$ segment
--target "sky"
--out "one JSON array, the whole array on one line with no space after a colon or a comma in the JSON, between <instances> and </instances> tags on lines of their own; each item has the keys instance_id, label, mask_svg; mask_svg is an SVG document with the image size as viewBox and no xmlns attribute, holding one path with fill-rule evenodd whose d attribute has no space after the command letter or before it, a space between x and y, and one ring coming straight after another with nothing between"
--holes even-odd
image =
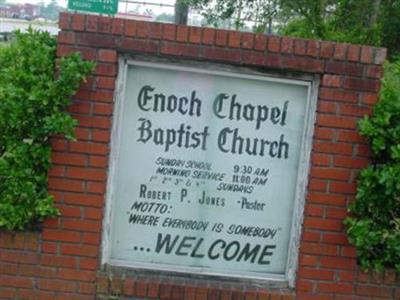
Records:
<instances>
[{"instance_id":1,"label":"sky","mask_svg":"<svg viewBox=\"0 0 400 300\"><path fill-rule=\"evenodd\" d=\"M43 2L47 4L51 1L49 0L8 0L5 2L9 3L13 3L24 4L24 3L37 4L41 2ZM59 0L57 1L60 6L66 7L67 5L67 0Z\"/></svg>"},{"instance_id":2,"label":"sky","mask_svg":"<svg viewBox=\"0 0 400 300\"><path fill-rule=\"evenodd\" d=\"M9 0L5 2L12 3L17 3L21 4L26 3L37 4L43 1L43 2L47 3L46 4L50 2L50 0ZM142 0L137 2L150 2L157 3L170 4L174 4L175 2L175 0ZM62 6L66 7L67 5L68 0L57 0L58 4L61 6ZM123 2L123 0L119 1L122 2Z\"/></svg>"},{"instance_id":3,"label":"sky","mask_svg":"<svg viewBox=\"0 0 400 300\"><path fill-rule=\"evenodd\" d=\"M144 7L150 9L157 14L164 13L173 13L173 9L164 7L149 5L141 5L142 11ZM10 3L16 3L21 4L25 3L36 4L43 2L47 4L51 1L49 0L8 0L5 2ZM174 4L176 0L139 0L138 2L158 3L167 4ZM67 7L68 0L57 0L57 1L60 6ZM123 1L124 0L120 0L119 5L119 11L121 11L125 10L125 5ZM129 9L133 8L135 4L129 4Z\"/></svg>"}]
</instances>

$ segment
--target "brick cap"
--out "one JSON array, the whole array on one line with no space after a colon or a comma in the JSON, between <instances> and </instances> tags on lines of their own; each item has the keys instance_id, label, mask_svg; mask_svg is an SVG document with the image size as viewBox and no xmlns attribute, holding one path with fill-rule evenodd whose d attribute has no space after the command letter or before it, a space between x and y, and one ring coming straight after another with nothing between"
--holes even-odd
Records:
<instances>
[{"instance_id":1,"label":"brick cap","mask_svg":"<svg viewBox=\"0 0 400 300\"><path fill-rule=\"evenodd\" d=\"M265 52L278 52L293 51L287 49L288 45L295 45L294 51L300 56L302 55L314 58L318 58L326 60L347 61L355 63L382 65L387 57L387 49L383 48L368 46L334 42L273 35L265 35L265 41L260 39L260 34L205 27L188 26L154 22L134 20L119 18L109 18L109 23L116 24L125 28L124 35L135 37L157 40L161 39L188 44L195 44L219 47L244 49ZM67 12L61 12L59 18L59 25L61 30L67 31L69 30L94 33L95 28L87 20L95 16L91 14L87 14ZM154 28L161 28L161 33L154 34ZM117 34L113 29L110 35L120 34L121 27ZM104 33L100 28L97 33Z\"/></svg>"}]
</instances>

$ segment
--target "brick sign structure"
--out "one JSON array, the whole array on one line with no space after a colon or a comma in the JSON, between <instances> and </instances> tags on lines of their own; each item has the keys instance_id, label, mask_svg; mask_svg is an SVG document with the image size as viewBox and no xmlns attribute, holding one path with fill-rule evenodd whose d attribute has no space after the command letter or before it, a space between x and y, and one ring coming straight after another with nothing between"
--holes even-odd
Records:
<instances>
[{"instance_id":1,"label":"brick sign structure","mask_svg":"<svg viewBox=\"0 0 400 300\"><path fill-rule=\"evenodd\" d=\"M354 200L357 172L369 163L370 149L366 142L356 131L357 121L366 114L370 114L377 99L386 51L380 48L204 28L145 22L88 15L64 13L60 16L57 56L62 57L76 51L97 64L95 72L73 98L70 111L79 122L76 132L77 140L71 142L59 137L53 137L53 167L49 175L49 187L62 214L59 218L45 221L41 232L0 233L0 299L76 300L103 299L149 299L342 300L400 299L400 281L393 270L382 273L363 273L357 265L355 249L348 243L343 224L348 204ZM202 245L208 243L207 236L187 237L175 253L184 255L170 267L168 258L148 258L145 252L154 253L147 240L152 233L147 229L133 237L131 246L137 255L124 251L126 237L117 235L125 225L117 226L120 217L151 226L162 221L165 226L196 226L178 219L170 220L176 211L176 201L167 207L169 219L143 219L131 212L113 217L113 195L119 191L122 199L124 190L113 184L124 179L125 160L123 143L135 142L148 146L150 127L160 122L158 136L175 123L161 117L146 119L151 91L158 86L141 84L145 77L154 78L166 89L175 84L177 89L190 86L190 78L202 81L189 97L168 96L171 101L165 109L185 116L175 117L177 128L187 120L189 112L183 104L193 101L192 115L200 121L178 129L168 129L169 139L154 139L154 150L162 144L164 153L173 153L186 147L201 151L217 145L215 165L198 165L199 170L217 170L219 153L251 151L227 146L234 133L263 131L263 122L269 122L271 140L263 140L257 151L273 159L290 160L292 153L299 153L282 176L293 173L304 162L287 201L297 199L297 206L287 208L296 218L285 222L295 229L284 234L283 225L263 228L256 214L270 205L257 199L237 201L237 209L252 209L256 226L250 229L271 242L265 248L250 245L247 239L209 238L208 258L216 262L198 265ZM223 90L230 81L235 82L228 89L235 89L235 85L246 86L245 96L250 100L261 94L274 95L275 104L247 100L247 114L230 116L230 120L241 122L240 117L255 122L229 127L229 109L224 111L223 103L231 103L233 112L240 105L240 90L232 98ZM248 180L266 182L253 175L268 174L268 170L250 171L259 161L249 159L249 166L238 161L234 168L219 174L201 173L202 178L224 178L229 175L233 181ZM136 198L167 201L173 188L151 192L147 183L161 179L153 176L143 184L139 174L148 175L142 166L131 184L140 188ZM217 262L217 258L223 257L228 261L252 260L254 254L253 262L262 266L248 268ZM199 193L199 201L213 202L215 212L228 203L228 198L208 197ZM150 152L134 152L136 165L154 163ZM273 265L270 258L280 242L274 242L275 235L282 240L281 264ZM143 115L137 115L138 107L121 106L130 94L138 99ZM129 124L131 113L143 123L135 123L126 133L120 123ZM167 235L174 231L168 228L159 238L157 253L161 252ZM219 225L211 218L195 225L206 228L208 223L218 233ZM195 189L181 189L181 200L190 209L186 195ZM234 231L239 229L229 215L221 217ZM201 119L207 109L213 125L208 127ZM146 210L142 201L132 203L132 211ZM184 165L188 160L183 152L175 163ZM305 100L301 106L295 107L291 97ZM195 263L188 259L187 248L197 245L191 253ZM179 129L188 140L178 142ZM213 94L214 106L203 100ZM236 253L235 247L244 246L248 250ZM303 152L292 145L308 145ZM231 252L218 253L216 249L229 248ZM293 138L304 134L303 144ZM280 83L291 87L279 92ZM131 139L123 135L132 133L139 134ZM202 185L202 180L187 183ZM129 73L129 64L137 71ZM253 83L265 80L261 87ZM261 114L252 117L257 108ZM130 77L129 89L124 85ZM298 117L288 117L295 111ZM216 126L217 121L228 125ZM158 162L166 162L160 156Z\"/></svg>"}]
</instances>

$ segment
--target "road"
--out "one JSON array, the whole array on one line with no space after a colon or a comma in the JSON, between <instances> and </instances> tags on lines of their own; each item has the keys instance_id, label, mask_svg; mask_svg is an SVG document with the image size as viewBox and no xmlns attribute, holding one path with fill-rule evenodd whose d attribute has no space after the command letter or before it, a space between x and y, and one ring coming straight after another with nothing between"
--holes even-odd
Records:
<instances>
[{"instance_id":1,"label":"road","mask_svg":"<svg viewBox=\"0 0 400 300\"><path fill-rule=\"evenodd\" d=\"M31 26L36 29L39 29L44 30L49 32L53 35L57 35L58 31L59 31L58 24L56 23L49 23L34 21L30 21L15 19L0 18L0 33L3 32L10 32L19 29L22 31L26 31L27 30L29 26Z\"/></svg>"}]
</instances>

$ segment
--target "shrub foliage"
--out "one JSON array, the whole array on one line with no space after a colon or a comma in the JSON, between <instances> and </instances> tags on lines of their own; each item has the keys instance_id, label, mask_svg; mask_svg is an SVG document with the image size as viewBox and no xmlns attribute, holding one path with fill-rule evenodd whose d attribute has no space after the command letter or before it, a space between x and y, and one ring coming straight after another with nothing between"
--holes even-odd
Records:
<instances>
[{"instance_id":1,"label":"shrub foliage","mask_svg":"<svg viewBox=\"0 0 400 300\"><path fill-rule=\"evenodd\" d=\"M19 230L33 226L47 217L56 216L58 211L53 204L53 199L47 190L47 173L51 165L51 155L50 136L54 134L65 134L67 138L72 139L76 122L65 110L70 102L70 98L93 68L93 63L84 61L76 54L60 59L55 76L56 64L56 40L47 33L30 29L27 33L16 32L15 38L8 46L0 48L0 228L11 230Z\"/></svg>"},{"instance_id":2,"label":"shrub foliage","mask_svg":"<svg viewBox=\"0 0 400 300\"><path fill-rule=\"evenodd\" d=\"M347 230L350 242L355 245L361 266L365 269L381 270L387 267L393 267L400 272L400 60L391 64L387 64L385 68L385 75L379 101L371 117L366 117L359 123L360 133L367 138L371 145L373 153L372 164L368 167L361 171L358 182L356 200L350 207L351 216L346 219Z\"/></svg>"}]
</instances>

